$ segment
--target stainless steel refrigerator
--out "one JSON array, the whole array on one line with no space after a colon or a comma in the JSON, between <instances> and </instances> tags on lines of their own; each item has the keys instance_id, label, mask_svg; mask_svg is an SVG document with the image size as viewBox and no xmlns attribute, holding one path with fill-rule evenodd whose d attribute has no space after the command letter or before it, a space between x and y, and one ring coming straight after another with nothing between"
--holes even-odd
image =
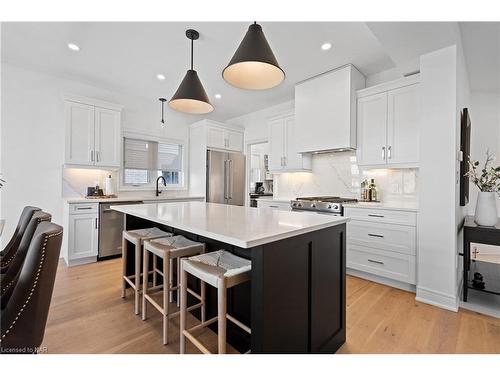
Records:
<instances>
[{"instance_id":1,"label":"stainless steel refrigerator","mask_svg":"<svg viewBox=\"0 0 500 375\"><path fill-rule=\"evenodd\" d=\"M208 202L243 206L245 201L244 197L245 191L245 156L241 153L207 150L207 190L206 194Z\"/></svg>"}]
</instances>

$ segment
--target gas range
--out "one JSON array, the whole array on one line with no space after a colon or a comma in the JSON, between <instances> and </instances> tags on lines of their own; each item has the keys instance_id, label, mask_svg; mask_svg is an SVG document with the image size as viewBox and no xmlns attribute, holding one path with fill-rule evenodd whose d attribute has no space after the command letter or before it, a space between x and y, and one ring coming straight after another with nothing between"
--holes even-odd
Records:
<instances>
[{"instance_id":1,"label":"gas range","mask_svg":"<svg viewBox=\"0 0 500 375\"><path fill-rule=\"evenodd\" d=\"M358 199L348 198L343 198L335 196L323 196L321 197L300 197L293 200L290 203L292 210L299 211L310 211L320 213L325 213L332 214L338 216L343 216L343 203L356 203Z\"/></svg>"}]
</instances>

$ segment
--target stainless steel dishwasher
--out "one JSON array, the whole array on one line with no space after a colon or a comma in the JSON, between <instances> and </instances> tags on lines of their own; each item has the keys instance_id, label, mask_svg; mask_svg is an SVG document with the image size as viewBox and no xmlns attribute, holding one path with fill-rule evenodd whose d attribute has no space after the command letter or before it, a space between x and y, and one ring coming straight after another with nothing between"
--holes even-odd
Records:
<instances>
[{"instance_id":1,"label":"stainless steel dishwasher","mask_svg":"<svg viewBox=\"0 0 500 375\"><path fill-rule=\"evenodd\" d=\"M110 206L119 205L140 204L144 203L141 201L129 201L125 202L101 203L99 205L99 237L98 258L103 259L114 256L121 255L122 251L122 232L124 229L124 214L111 209Z\"/></svg>"}]
</instances>

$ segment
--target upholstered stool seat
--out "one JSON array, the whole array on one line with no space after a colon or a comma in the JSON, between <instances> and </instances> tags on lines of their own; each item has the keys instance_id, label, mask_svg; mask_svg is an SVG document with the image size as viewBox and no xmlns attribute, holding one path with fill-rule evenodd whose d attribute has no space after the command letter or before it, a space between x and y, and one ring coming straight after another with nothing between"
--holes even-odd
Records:
<instances>
[{"instance_id":1,"label":"upholstered stool seat","mask_svg":"<svg viewBox=\"0 0 500 375\"><path fill-rule=\"evenodd\" d=\"M137 316L139 314L140 310L141 274L141 268L142 248L144 241L172 236L172 233L167 232L155 227L149 228L123 231L122 238L122 262L123 268L122 275L123 279L122 286L122 297L126 298L126 285L129 284L134 291L135 299L134 311ZM127 275L127 260L128 250L127 241L131 242L134 246L135 256L134 275ZM156 285L156 275L157 271L156 262L156 258L154 258L153 267L153 271L147 271L147 274L153 273L153 279Z\"/></svg>"},{"instance_id":2,"label":"upholstered stool seat","mask_svg":"<svg viewBox=\"0 0 500 375\"><path fill-rule=\"evenodd\" d=\"M205 249L205 244L187 239L183 236L179 235L178 236L159 238L161 239L149 240L144 242L143 266L143 285L142 318L144 321L147 317L147 304L148 302L162 314L163 318L163 344L168 344L168 319L179 315L179 312L169 312L169 301L172 302L172 291L177 291L177 303L179 307L180 295L179 291L180 269L180 258L185 257L192 256L203 253ZM163 279L162 287L163 299L162 305L158 304L152 297L152 293L161 291L154 286L152 291L148 286L148 271L149 255L151 254L163 260L163 271L157 271L162 275ZM197 308L201 308L202 321L204 321L205 315L205 307L204 303L205 293L205 286L203 282L201 284L201 296L187 287L187 291L192 295L197 298L200 302L188 308L189 311ZM172 260L177 259L177 286L172 286Z\"/></svg>"},{"instance_id":3,"label":"upholstered stool seat","mask_svg":"<svg viewBox=\"0 0 500 375\"><path fill-rule=\"evenodd\" d=\"M181 261L181 289L180 352L182 355L185 351L185 339L187 338L200 350L204 353L211 353L208 349L197 339L192 335L193 331L206 327L217 321L218 323L218 350L219 354L226 353L226 318L250 334L252 333L250 328L227 313L227 289L235 286L250 280L251 276L251 261L247 259L237 256L225 250L219 250L217 251L190 257ZM209 284L217 289L218 301L218 315L211 319L207 320L196 326L186 330L187 306L186 302L187 292L186 282L188 273Z\"/></svg>"}]
</instances>

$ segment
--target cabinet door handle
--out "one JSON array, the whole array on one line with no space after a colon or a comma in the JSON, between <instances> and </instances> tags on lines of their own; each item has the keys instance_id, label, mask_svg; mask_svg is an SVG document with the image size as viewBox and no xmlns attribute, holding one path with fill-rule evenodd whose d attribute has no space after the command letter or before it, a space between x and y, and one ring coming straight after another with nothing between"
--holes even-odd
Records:
<instances>
[{"instance_id":1,"label":"cabinet door handle","mask_svg":"<svg viewBox=\"0 0 500 375\"><path fill-rule=\"evenodd\" d=\"M368 214L369 217L373 217L382 218L386 217L384 215L372 214Z\"/></svg>"},{"instance_id":2,"label":"cabinet door handle","mask_svg":"<svg viewBox=\"0 0 500 375\"><path fill-rule=\"evenodd\" d=\"M384 145L382 148L382 159L385 160L386 158L386 148Z\"/></svg>"},{"instance_id":3,"label":"cabinet door handle","mask_svg":"<svg viewBox=\"0 0 500 375\"><path fill-rule=\"evenodd\" d=\"M96 216L95 221L95 229L98 229L98 219Z\"/></svg>"},{"instance_id":4,"label":"cabinet door handle","mask_svg":"<svg viewBox=\"0 0 500 375\"><path fill-rule=\"evenodd\" d=\"M99 162L100 160L100 151L96 151L96 162Z\"/></svg>"},{"instance_id":5,"label":"cabinet door handle","mask_svg":"<svg viewBox=\"0 0 500 375\"><path fill-rule=\"evenodd\" d=\"M287 164L287 158L285 155L283 158L284 162L284 166L288 165Z\"/></svg>"},{"instance_id":6,"label":"cabinet door handle","mask_svg":"<svg viewBox=\"0 0 500 375\"><path fill-rule=\"evenodd\" d=\"M94 162L94 150L91 150L90 153L90 157L92 162Z\"/></svg>"},{"instance_id":7,"label":"cabinet door handle","mask_svg":"<svg viewBox=\"0 0 500 375\"><path fill-rule=\"evenodd\" d=\"M380 238L384 238L384 236L382 235L377 234L373 234L369 233L368 236Z\"/></svg>"},{"instance_id":8,"label":"cabinet door handle","mask_svg":"<svg viewBox=\"0 0 500 375\"><path fill-rule=\"evenodd\" d=\"M391 159L392 157L392 146L388 146L387 155L388 155L388 159Z\"/></svg>"},{"instance_id":9,"label":"cabinet door handle","mask_svg":"<svg viewBox=\"0 0 500 375\"><path fill-rule=\"evenodd\" d=\"M368 259L369 262L378 264L382 265L385 263L380 261L369 259Z\"/></svg>"}]
</instances>

